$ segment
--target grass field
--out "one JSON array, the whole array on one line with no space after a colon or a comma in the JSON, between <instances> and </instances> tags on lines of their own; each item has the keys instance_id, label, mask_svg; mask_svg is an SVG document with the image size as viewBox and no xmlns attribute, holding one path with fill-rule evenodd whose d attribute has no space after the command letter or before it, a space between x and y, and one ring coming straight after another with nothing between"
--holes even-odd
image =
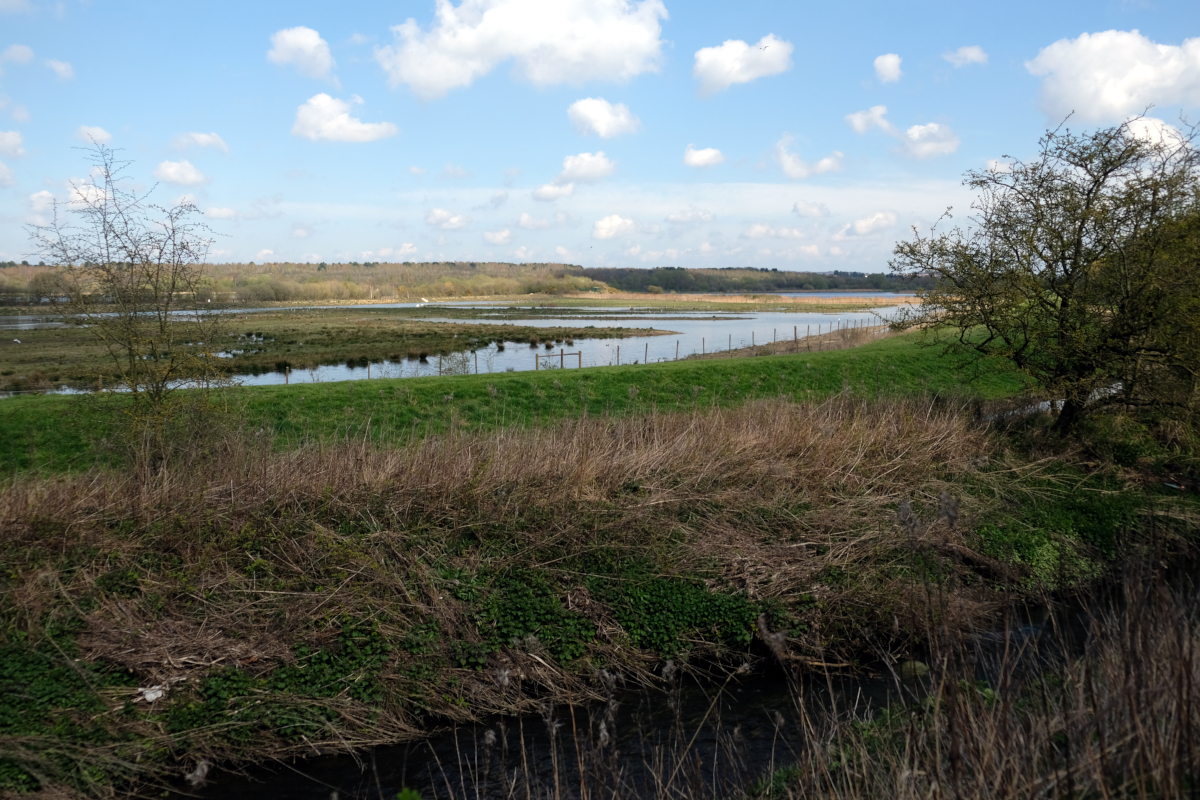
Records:
<instances>
[{"instance_id":1,"label":"grass field","mask_svg":"<svg viewBox=\"0 0 1200 800\"><path fill-rule=\"evenodd\" d=\"M921 346L919 334L909 334L847 350L761 357L684 361L660 364L437 378L386 379L286 386L240 387L229 391L228 400L249 429L270 432L280 444L364 437L383 444L449 430L485 430L514 425L523 426L583 415L623 415L707 407L730 407L755 398L789 396L797 400L818 400L845 391L867 398L939 392L990 399L1019 393L1024 386L1016 373L999 371L976 378L940 354L940 348ZM0 400L0 469L9 473L31 470L58 471L90 467L98 456L94 444L109 434L105 399L62 396L32 396Z\"/></svg>"}]
</instances>

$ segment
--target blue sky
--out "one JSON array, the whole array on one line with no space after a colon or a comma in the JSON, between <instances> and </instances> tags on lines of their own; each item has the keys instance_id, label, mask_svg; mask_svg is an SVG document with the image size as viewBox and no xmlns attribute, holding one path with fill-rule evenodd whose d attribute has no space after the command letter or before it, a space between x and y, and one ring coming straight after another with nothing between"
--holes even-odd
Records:
<instances>
[{"instance_id":1,"label":"blue sky","mask_svg":"<svg viewBox=\"0 0 1200 800\"><path fill-rule=\"evenodd\" d=\"M218 261L482 260L571 262L591 266L754 266L796 270L884 270L893 245L915 225L926 229L949 205L964 214L970 202L961 175L1031 154L1041 133L1073 111L1072 128L1118 123L1153 104L1152 116L1171 124L1200 116L1200 10L1196 1L912 3L677 2L673 0L478 0L395 2L196 3L0 0L0 260L30 257L26 226L46 220L53 200L70 203L72 184L89 180L83 145L94 136L133 161L128 175L163 205L190 197L217 234L212 257Z\"/></svg>"}]
</instances>

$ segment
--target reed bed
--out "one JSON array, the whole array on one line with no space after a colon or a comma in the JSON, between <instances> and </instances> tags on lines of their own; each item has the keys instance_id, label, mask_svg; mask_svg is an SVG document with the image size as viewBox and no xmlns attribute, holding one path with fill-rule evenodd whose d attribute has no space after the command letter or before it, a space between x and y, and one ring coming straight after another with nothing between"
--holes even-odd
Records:
<instances>
[{"instance_id":1,"label":"reed bed","mask_svg":"<svg viewBox=\"0 0 1200 800\"><path fill-rule=\"evenodd\" d=\"M103 470L52 478L12 477L0 489L0 537L5 569L0 597L4 658L36 652L48 669L92 669L104 707L87 721L87 738L66 737L55 758L34 763L18 735L0 736L0 755L45 786L67 785L99 795L112 789L128 762L153 775L178 760L240 762L338 752L421 737L432 724L473 722L494 713L534 712L547 700L566 705L606 700L605 673L650 686L670 647L678 663L723 674L760 662L770 644L785 646L792 669L854 663L870 646L901 655L929 631L966 631L1020 594L1027 567L986 556L972 531L977 519L996 510L1010 486L1047 472L1047 463L1020 464L966 409L936 398L868 402L842 394L819 404L759 399L734 408L577 419L531 429L431 434L399 448L369 442L312 443L279 453L264 434L207 442L154 472ZM784 629L773 633L725 618L652 648L621 620L621 607L600 590L628 585L665 587L697 602L686 585L763 613ZM78 749L112 758L112 769L79 767ZM581 633L562 651L546 631L554 625ZM926 592L932 563L944 601L930 605ZM670 625L682 609L667 608L647 624ZM541 629L523 621L530 613L542 614ZM146 687L161 687L163 695L147 700Z\"/></svg>"}]
</instances>

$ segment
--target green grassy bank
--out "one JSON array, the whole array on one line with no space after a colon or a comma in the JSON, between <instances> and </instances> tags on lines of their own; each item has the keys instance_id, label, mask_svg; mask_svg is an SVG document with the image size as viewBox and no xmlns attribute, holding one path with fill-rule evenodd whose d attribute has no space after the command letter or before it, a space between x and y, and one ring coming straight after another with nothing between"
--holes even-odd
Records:
<instances>
[{"instance_id":1,"label":"green grassy bank","mask_svg":"<svg viewBox=\"0 0 1200 800\"><path fill-rule=\"evenodd\" d=\"M933 392L992 399L1021 392L1022 382L1016 373L995 372L977 379L940 354L940 348L921 346L920 334L909 334L848 350L775 356L674 362L661 364L434 378L389 379L231 389L227 398L248 430L269 432L284 446L309 438L327 441L366 437L380 443L407 441L411 436L456 429L483 430L542 423L584 415L620 415L710 407L731 407L754 398L789 396L796 400L818 400L845 391L866 399ZM112 411L103 400L61 396L35 396L0 400L0 469L10 473L37 470L60 471L90 467L99 455L95 444L111 434Z\"/></svg>"}]
</instances>

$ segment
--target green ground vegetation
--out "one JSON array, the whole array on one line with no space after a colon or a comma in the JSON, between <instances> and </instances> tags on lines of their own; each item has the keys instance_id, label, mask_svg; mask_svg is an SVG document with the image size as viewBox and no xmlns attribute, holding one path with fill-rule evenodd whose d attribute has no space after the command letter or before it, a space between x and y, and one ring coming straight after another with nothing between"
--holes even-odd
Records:
<instances>
[{"instance_id":1,"label":"green ground vegetation","mask_svg":"<svg viewBox=\"0 0 1200 800\"><path fill-rule=\"evenodd\" d=\"M283 447L310 440L366 439L379 444L404 443L413 437L454 430L482 430L531 425L584 415L621 415L737 405L751 399L789 396L799 401L820 400L845 391L865 398L938 393L990 399L1020 394L1024 384L1015 372L968 373L923 344L916 332L847 350L761 357L685 361L648 365L552 370L533 372L247 387L230 390L225 399L248 430L268 433ZM110 405L121 401L104 397L34 396L9 398L0 403L0 416L6 435L0 438L0 469L7 471L86 469L106 452L101 443L112 435Z\"/></svg>"}]
</instances>

